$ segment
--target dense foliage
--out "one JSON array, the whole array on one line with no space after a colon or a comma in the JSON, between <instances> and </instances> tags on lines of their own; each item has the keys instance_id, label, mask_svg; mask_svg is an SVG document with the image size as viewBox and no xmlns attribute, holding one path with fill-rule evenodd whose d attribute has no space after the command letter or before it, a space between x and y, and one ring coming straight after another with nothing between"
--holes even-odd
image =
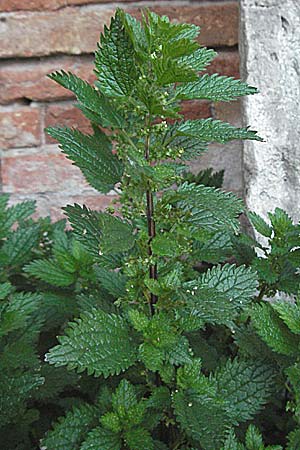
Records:
<instances>
[{"instance_id":1,"label":"dense foliage","mask_svg":"<svg viewBox=\"0 0 300 450\"><path fill-rule=\"evenodd\" d=\"M188 162L205 152L210 142L226 143L235 139L261 139L254 131L211 119L183 120L180 110L181 100L198 99L227 102L257 90L236 79L202 73L217 53L197 44L199 29L191 24L173 24L166 18L147 11L140 22L118 9L101 38L95 57L97 80L94 87L71 73L55 72L49 77L76 94L79 108L91 122L93 134L87 135L74 129L54 127L47 132L59 142L63 152L79 167L89 184L103 194L115 189L119 196L118 204L113 204L103 213L79 205L67 206L65 211L73 230L65 231L64 221L53 225L46 219L35 222L28 218L34 209L30 202L7 209L5 196L1 201L1 337L1 372L0 435L4 449L92 450L197 450L295 450L300 448L300 363L299 359L300 327L299 269L300 263L300 228L280 209L269 215L269 224L255 213L247 213L259 239L240 231L239 216L245 211L241 199L221 190L222 173L203 172L197 176L188 173ZM55 417L51 430L49 421Z\"/></svg>"}]
</instances>

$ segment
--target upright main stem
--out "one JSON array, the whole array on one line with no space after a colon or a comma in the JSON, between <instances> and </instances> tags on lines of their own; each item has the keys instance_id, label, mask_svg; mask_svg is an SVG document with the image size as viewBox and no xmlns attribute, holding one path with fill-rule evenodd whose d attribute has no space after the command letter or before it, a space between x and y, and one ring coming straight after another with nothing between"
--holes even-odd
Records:
<instances>
[{"instance_id":1,"label":"upright main stem","mask_svg":"<svg viewBox=\"0 0 300 450\"><path fill-rule=\"evenodd\" d=\"M150 189L146 190L147 208L146 215L147 213L148 235L148 254L150 258L152 256L152 252L151 243L156 234L154 215L153 195ZM145 159L149 162L150 154L150 133L148 133L145 144ZM150 279L157 280L157 264L150 264L149 273ZM154 315L154 306L157 302L158 298L155 294L151 293L150 298L150 304L149 304L151 315ZM149 128L150 126L150 119L148 116L146 123L146 127Z\"/></svg>"}]
</instances>

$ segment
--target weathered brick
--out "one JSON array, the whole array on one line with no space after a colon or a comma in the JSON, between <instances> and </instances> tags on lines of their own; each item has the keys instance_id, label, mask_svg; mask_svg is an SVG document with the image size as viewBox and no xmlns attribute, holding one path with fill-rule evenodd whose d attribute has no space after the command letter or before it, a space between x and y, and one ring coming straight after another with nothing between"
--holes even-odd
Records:
<instances>
[{"instance_id":1,"label":"weathered brick","mask_svg":"<svg viewBox=\"0 0 300 450\"><path fill-rule=\"evenodd\" d=\"M27 107L17 107L13 109L9 108L0 108L0 148L4 149L37 146L40 144L40 132L41 128L40 119L40 110L37 108Z\"/></svg>"},{"instance_id":2,"label":"weathered brick","mask_svg":"<svg viewBox=\"0 0 300 450\"><path fill-rule=\"evenodd\" d=\"M0 11L4 12L17 11L53 10L56 10L65 7L73 5L82 5L96 3L107 3L107 0L1 0ZM129 2L133 1L137 2L142 0L119 0L119 2ZM151 1L157 1L153 0Z\"/></svg>"},{"instance_id":3,"label":"weathered brick","mask_svg":"<svg viewBox=\"0 0 300 450\"><path fill-rule=\"evenodd\" d=\"M216 119L225 121L230 123L238 127L242 125L241 102L239 99L233 102L219 102L214 104L214 116Z\"/></svg>"},{"instance_id":4,"label":"weathered brick","mask_svg":"<svg viewBox=\"0 0 300 450\"><path fill-rule=\"evenodd\" d=\"M63 99L72 98L73 94L69 91L53 81L46 77L48 73L59 70L70 71L91 83L95 78L93 71L93 58L88 56L82 57L71 56L69 57L50 58L46 60L34 61L27 60L23 61L11 62L2 63L0 75L0 103L5 104L16 100L27 99L37 101L49 101L55 99Z\"/></svg>"},{"instance_id":5,"label":"weathered brick","mask_svg":"<svg viewBox=\"0 0 300 450\"><path fill-rule=\"evenodd\" d=\"M184 101L182 104L182 108L181 110L183 114L185 119L192 119L192 120L196 119L207 118L211 116L211 113L210 102L206 101L200 101L195 100L191 101Z\"/></svg>"},{"instance_id":6,"label":"weathered brick","mask_svg":"<svg viewBox=\"0 0 300 450\"><path fill-rule=\"evenodd\" d=\"M62 153L42 151L39 153L34 153L28 154L20 153L4 156L1 163L2 173L2 185L4 192L23 194L39 193L64 191L65 192L79 192L88 186L83 177L79 169L70 162Z\"/></svg>"},{"instance_id":7,"label":"weathered brick","mask_svg":"<svg viewBox=\"0 0 300 450\"><path fill-rule=\"evenodd\" d=\"M211 65L207 67L207 72L211 74L218 73L222 75L231 76L238 79L240 75L239 70L239 55L238 51L220 51L217 57L212 61Z\"/></svg>"},{"instance_id":8,"label":"weathered brick","mask_svg":"<svg viewBox=\"0 0 300 450\"><path fill-rule=\"evenodd\" d=\"M104 8L100 4L81 8L66 8L53 12L29 13L20 13L4 16L1 25L0 38L2 42L0 57L14 57L18 56L27 57L65 53L72 54L90 53L94 51L99 38L99 34L114 12L114 8L110 6ZM153 9L160 14L166 14L172 19L182 22L190 22L201 25L202 31L200 38L201 43L210 46L231 46L237 44L238 38L238 6L236 2L222 2L222 3L177 5L173 4L153 6ZM127 10L137 16L140 16L140 8L127 6Z\"/></svg>"},{"instance_id":9,"label":"weathered brick","mask_svg":"<svg viewBox=\"0 0 300 450\"><path fill-rule=\"evenodd\" d=\"M52 104L48 105L46 109L45 122L45 127L54 126L63 126L74 127L78 129L83 132L88 133L92 131L90 126L90 122L86 119L82 112L72 104L63 102L59 104ZM46 133L46 143L53 143L56 141L52 138Z\"/></svg>"}]
</instances>

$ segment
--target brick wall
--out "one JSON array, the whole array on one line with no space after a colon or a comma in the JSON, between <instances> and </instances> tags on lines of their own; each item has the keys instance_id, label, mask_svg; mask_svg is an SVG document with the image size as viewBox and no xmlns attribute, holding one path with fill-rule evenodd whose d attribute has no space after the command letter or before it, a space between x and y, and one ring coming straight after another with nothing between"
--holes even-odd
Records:
<instances>
[{"instance_id":1,"label":"brick wall","mask_svg":"<svg viewBox=\"0 0 300 450\"><path fill-rule=\"evenodd\" d=\"M99 195L85 183L78 169L70 164L59 152L53 140L44 133L44 127L55 124L77 126L83 131L89 130L87 121L73 105L73 98L70 93L45 77L47 73L60 69L69 70L88 80L93 82L92 54L104 25L113 13L116 4L103 0L0 0L0 40L2 44L0 50L0 133L2 190L11 194L11 201L15 202L25 198L37 199L39 215L51 214L54 219L60 217L60 207L70 202L84 203L91 207L104 208L112 197ZM141 7L148 6L159 14L165 14L174 19L199 24L202 30L200 40L201 44L218 49L219 55L208 71L239 77L238 36L238 1L139 1L122 0L117 3L137 17ZM226 188L240 192L242 187L240 143L224 148L216 146L202 160L192 163L195 170L202 166L213 166L217 168L226 168ZM210 104L206 102L192 102L184 104L185 115L192 118L213 116L237 124L240 116L238 104Z\"/></svg>"}]
</instances>

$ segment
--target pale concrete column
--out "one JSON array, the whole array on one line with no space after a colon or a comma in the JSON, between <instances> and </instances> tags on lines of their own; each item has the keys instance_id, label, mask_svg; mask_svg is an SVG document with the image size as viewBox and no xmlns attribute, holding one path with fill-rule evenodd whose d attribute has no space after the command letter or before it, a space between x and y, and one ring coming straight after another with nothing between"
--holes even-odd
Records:
<instances>
[{"instance_id":1,"label":"pale concrete column","mask_svg":"<svg viewBox=\"0 0 300 450\"><path fill-rule=\"evenodd\" d=\"M288 211L296 221L300 219L300 0L240 0L240 42L242 78L259 89L260 93L256 95L247 97L243 102L243 122L259 132L266 142L245 141L243 155L245 198L248 208L264 216L278 206Z\"/></svg>"}]
</instances>

